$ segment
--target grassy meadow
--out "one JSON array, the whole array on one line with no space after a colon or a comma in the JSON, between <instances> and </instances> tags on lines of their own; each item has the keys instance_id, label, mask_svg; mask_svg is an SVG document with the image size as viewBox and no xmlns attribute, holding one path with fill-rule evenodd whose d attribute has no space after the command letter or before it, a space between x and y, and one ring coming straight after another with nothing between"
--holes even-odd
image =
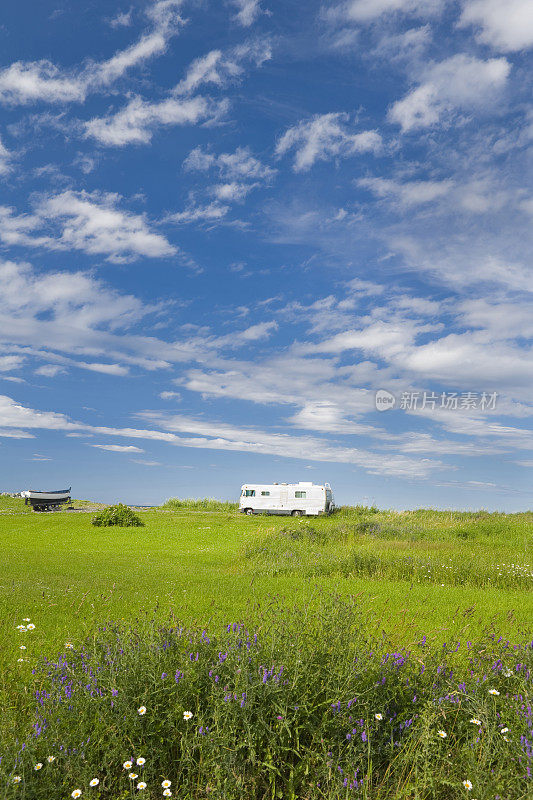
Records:
<instances>
[{"instance_id":1,"label":"grassy meadow","mask_svg":"<svg viewBox=\"0 0 533 800\"><path fill-rule=\"evenodd\" d=\"M3 556L0 577L0 702L4 710L0 735L0 797L67 798L78 788L86 796L118 799L142 792L144 797L305 798L460 798L515 800L531 796L531 701L533 593L532 515L430 511L392 512L360 507L342 509L330 518L308 519L238 515L233 504L170 500L163 508L139 512L144 528L94 528L91 513L32 513L17 499L0 497L0 532ZM129 779L121 764L146 758Z\"/></svg>"}]
</instances>

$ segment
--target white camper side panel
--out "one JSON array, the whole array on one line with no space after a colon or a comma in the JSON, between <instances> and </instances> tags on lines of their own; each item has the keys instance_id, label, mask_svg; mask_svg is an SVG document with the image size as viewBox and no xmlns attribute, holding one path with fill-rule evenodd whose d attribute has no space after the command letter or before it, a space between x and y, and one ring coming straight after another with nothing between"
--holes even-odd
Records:
<instances>
[{"instance_id":1,"label":"white camper side panel","mask_svg":"<svg viewBox=\"0 0 533 800\"><path fill-rule=\"evenodd\" d=\"M244 512L251 508L252 513L262 513L284 515L289 515L296 512L311 516L328 513L330 495L324 486L316 485L309 483L300 483L298 484L272 484L268 485L246 484L241 487L241 494L239 504L239 510Z\"/></svg>"}]
</instances>

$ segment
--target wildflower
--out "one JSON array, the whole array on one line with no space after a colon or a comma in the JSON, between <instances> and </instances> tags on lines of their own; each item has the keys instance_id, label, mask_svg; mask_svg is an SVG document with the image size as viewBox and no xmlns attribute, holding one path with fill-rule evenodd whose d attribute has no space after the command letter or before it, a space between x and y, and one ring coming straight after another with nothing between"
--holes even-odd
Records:
<instances>
[{"instance_id":1,"label":"wildflower","mask_svg":"<svg viewBox=\"0 0 533 800\"><path fill-rule=\"evenodd\" d=\"M52 755L51 755L47 757L47 761L50 763L52 763L55 759L56 757Z\"/></svg>"},{"instance_id":2,"label":"wildflower","mask_svg":"<svg viewBox=\"0 0 533 800\"><path fill-rule=\"evenodd\" d=\"M132 772L131 774L130 772L128 777L132 780L135 780L138 776L137 774Z\"/></svg>"},{"instance_id":3,"label":"wildflower","mask_svg":"<svg viewBox=\"0 0 533 800\"><path fill-rule=\"evenodd\" d=\"M508 737L504 735L503 737L504 741L508 742L510 741Z\"/></svg>"},{"instance_id":4,"label":"wildflower","mask_svg":"<svg viewBox=\"0 0 533 800\"><path fill-rule=\"evenodd\" d=\"M511 669L507 668L504 670L503 671L503 675L506 677L510 677L513 675L513 671Z\"/></svg>"},{"instance_id":5,"label":"wildflower","mask_svg":"<svg viewBox=\"0 0 533 800\"><path fill-rule=\"evenodd\" d=\"M472 723L479 726L480 725L483 723L478 719L476 718L471 718L470 721Z\"/></svg>"},{"instance_id":6,"label":"wildflower","mask_svg":"<svg viewBox=\"0 0 533 800\"><path fill-rule=\"evenodd\" d=\"M78 798L81 796L82 792L80 789L76 789L71 793L71 797L74 798Z\"/></svg>"},{"instance_id":7,"label":"wildflower","mask_svg":"<svg viewBox=\"0 0 533 800\"><path fill-rule=\"evenodd\" d=\"M66 642L65 644L65 648L68 649L73 649L73 644L70 642Z\"/></svg>"},{"instance_id":8,"label":"wildflower","mask_svg":"<svg viewBox=\"0 0 533 800\"><path fill-rule=\"evenodd\" d=\"M498 690L494 689L490 689L489 692L490 694L494 695L498 695L501 693Z\"/></svg>"},{"instance_id":9,"label":"wildflower","mask_svg":"<svg viewBox=\"0 0 533 800\"><path fill-rule=\"evenodd\" d=\"M168 789L171 785L171 781L166 779L162 781L161 785L164 789Z\"/></svg>"},{"instance_id":10,"label":"wildflower","mask_svg":"<svg viewBox=\"0 0 533 800\"><path fill-rule=\"evenodd\" d=\"M16 626L17 630L23 632L27 630L26 626L25 626L21 624L21 625Z\"/></svg>"},{"instance_id":11,"label":"wildflower","mask_svg":"<svg viewBox=\"0 0 533 800\"><path fill-rule=\"evenodd\" d=\"M24 662L24 658L19 658L18 660L17 658L17 662Z\"/></svg>"},{"instance_id":12,"label":"wildflower","mask_svg":"<svg viewBox=\"0 0 533 800\"><path fill-rule=\"evenodd\" d=\"M468 780L465 780L462 782L464 787L469 791L471 791L473 787L472 783Z\"/></svg>"},{"instance_id":13,"label":"wildflower","mask_svg":"<svg viewBox=\"0 0 533 800\"><path fill-rule=\"evenodd\" d=\"M381 721L383 719L383 715L380 713L376 713L375 715L375 719L379 721Z\"/></svg>"},{"instance_id":14,"label":"wildflower","mask_svg":"<svg viewBox=\"0 0 533 800\"><path fill-rule=\"evenodd\" d=\"M125 761L123 764L123 768L126 769L131 769L132 765L132 762L130 761Z\"/></svg>"},{"instance_id":15,"label":"wildflower","mask_svg":"<svg viewBox=\"0 0 533 800\"><path fill-rule=\"evenodd\" d=\"M139 790L143 790L145 789L147 785L145 782L142 781L137 784L137 789Z\"/></svg>"},{"instance_id":16,"label":"wildflower","mask_svg":"<svg viewBox=\"0 0 533 800\"><path fill-rule=\"evenodd\" d=\"M43 764L39 762L40 763L35 764L34 769L34 770L38 771L38 770L42 769Z\"/></svg>"},{"instance_id":17,"label":"wildflower","mask_svg":"<svg viewBox=\"0 0 533 800\"><path fill-rule=\"evenodd\" d=\"M13 777L13 783L17 784L21 782L22 779L21 776L16 775L16 776Z\"/></svg>"},{"instance_id":18,"label":"wildflower","mask_svg":"<svg viewBox=\"0 0 533 800\"><path fill-rule=\"evenodd\" d=\"M99 779L97 778L93 778L90 782L89 786L93 787L97 786L99 783Z\"/></svg>"},{"instance_id":19,"label":"wildflower","mask_svg":"<svg viewBox=\"0 0 533 800\"><path fill-rule=\"evenodd\" d=\"M503 727L505 728L502 728L500 732L502 733L500 734L504 734L508 732L509 732L509 728L507 727Z\"/></svg>"},{"instance_id":20,"label":"wildflower","mask_svg":"<svg viewBox=\"0 0 533 800\"><path fill-rule=\"evenodd\" d=\"M23 650L27 649L26 646L22 645L21 645L19 649Z\"/></svg>"},{"instance_id":21,"label":"wildflower","mask_svg":"<svg viewBox=\"0 0 533 800\"><path fill-rule=\"evenodd\" d=\"M142 706L138 708L138 714L141 715L141 716L146 714L146 710L147 710L145 706Z\"/></svg>"},{"instance_id":22,"label":"wildflower","mask_svg":"<svg viewBox=\"0 0 533 800\"><path fill-rule=\"evenodd\" d=\"M441 730L440 729L437 733L441 738L445 738L447 737L447 733L445 731Z\"/></svg>"},{"instance_id":23,"label":"wildflower","mask_svg":"<svg viewBox=\"0 0 533 800\"><path fill-rule=\"evenodd\" d=\"M192 712L188 711L183 712L183 716L184 720L189 720L193 716Z\"/></svg>"},{"instance_id":24,"label":"wildflower","mask_svg":"<svg viewBox=\"0 0 533 800\"><path fill-rule=\"evenodd\" d=\"M137 758L136 763L137 765L142 766L146 763L146 759L142 757L138 757L140 758Z\"/></svg>"},{"instance_id":25,"label":"wildflower","mask_svg":"<svg viewBox=\"0 0 533 800\"><path fill-rule=\"evenodd\" d=\"M31 630L35 629L35 625L32 623L31 623L27 625L27 630Z\"/></svg>"},{"instance_id":26,"label":"wildflower","mask_svg":"<svg viewBox=\"0 0 533 800\"><path fill-rule=\"evenodd\" d=\"M30 619L32 618L25 618L24 617L23 622L30 622Z\"/></svg>"},{"instance_id":27,"label":"wildflower","mask_svg":"<svg viewBox=\"0 0 533 800\"><path fill-rule=\"evenodd\" d=\"M167 797L171 797L172 795L172 793L170 789L166 788L163 792L163 796Z\"/></svg>"}]
</instances>

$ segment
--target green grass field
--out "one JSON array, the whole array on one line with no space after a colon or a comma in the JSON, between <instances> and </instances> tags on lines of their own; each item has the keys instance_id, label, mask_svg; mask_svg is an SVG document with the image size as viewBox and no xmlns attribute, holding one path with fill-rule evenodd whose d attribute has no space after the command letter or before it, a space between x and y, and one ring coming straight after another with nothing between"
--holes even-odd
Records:
<instances>
[{"instance_id":1,"label":"green grass field","mask_svg":"<svg viewBox=\"0 0 533 800\"><path fill-rule=\"evenodd\" d=\"M3 557L0 581L1 656L4 741L25 736L24 719L32 700L32 669L45 657L53 660L69 641L76 649L103 624L135 625L148 616L162 624L172 617L180 623L213 630L235 620L264 631L290 607L300 608L311 628L332 595L349 600L356 608L365 637L383 636L395 648L408 648L425 636L431 646L481 639L491 633L521 644L531 637L533 613L532 513L503 514L420 511L398 513L360 508L342 510L330 518L304 519L240 515L234 510L208 511L209 504L190 505L168 504L164 509L141 512L144 528L94 528L91 513L30 513L18 499L0 498L0 533ZM28 617L36 628L21 635L15 627ZM527 797L523 794L502 794L502 798ZM368 797L401 796L369 793ZM441 797L422 793L411 797Z\"/></svg>"}]
</instances>

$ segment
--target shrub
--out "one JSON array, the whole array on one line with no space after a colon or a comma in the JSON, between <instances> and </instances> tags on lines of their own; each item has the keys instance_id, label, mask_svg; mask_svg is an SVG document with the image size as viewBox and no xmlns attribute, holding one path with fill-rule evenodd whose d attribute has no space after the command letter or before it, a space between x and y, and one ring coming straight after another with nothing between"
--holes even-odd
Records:
<instances>
[{"instance_id":1,"label":"shrub","mask_svg":"<svg viewBox=\"0 0 533 800\"><path fill-rule=\"evenodd\" d=\"M127 506L123 504L117 504L106 508L96 514L92 520L92 524L96 526L139 527L144 525L141 519Z\"/></svg>"}]
</instances>

